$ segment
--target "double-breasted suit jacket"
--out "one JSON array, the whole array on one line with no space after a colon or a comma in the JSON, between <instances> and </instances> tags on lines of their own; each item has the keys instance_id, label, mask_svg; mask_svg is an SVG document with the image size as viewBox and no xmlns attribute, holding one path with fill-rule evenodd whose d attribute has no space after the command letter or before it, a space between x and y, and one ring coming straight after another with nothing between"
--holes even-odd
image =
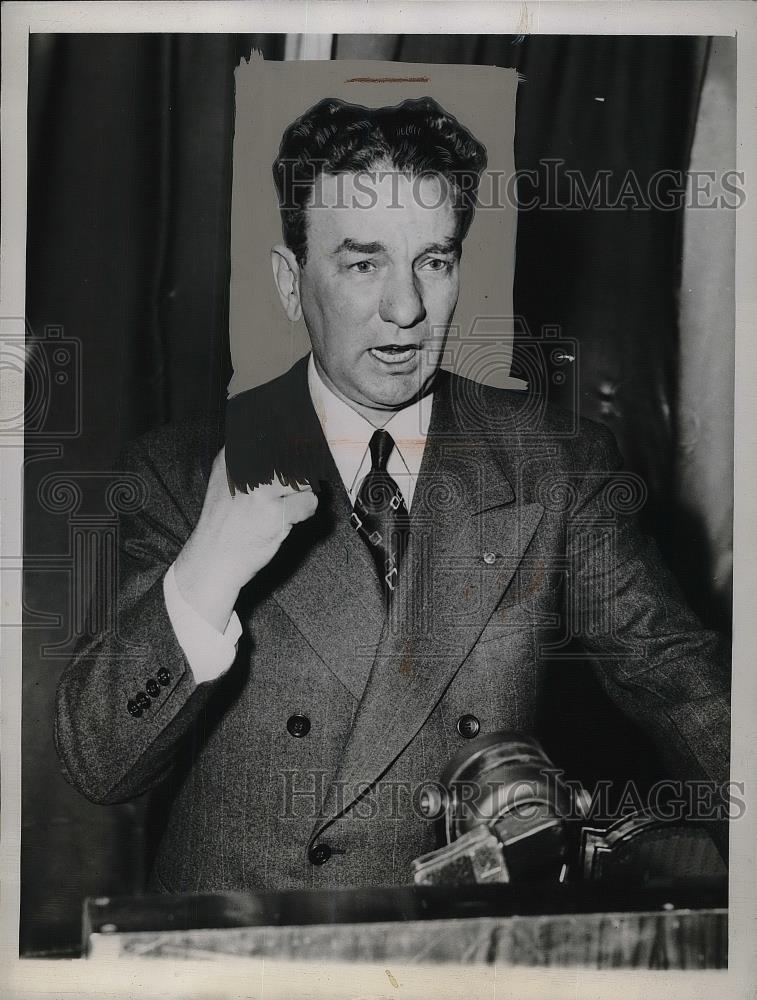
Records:
<instances>
[{"instance_id":1,"label":"double-breasted suit jacket","mask_svg":"<svg viewBox=\"0 0 757 1000\"><path fill-rule=\"evenodd\" d=\"M580 636L610 694L654 738L673 776L724 781L728 778L729 672L721 638L700 628L654 549L628 517L633 481L619 472L619 457L609 431L585 421L574 434L569 414L444 373L436 386L428 438L411 511L411 534L393 603L387 610L368 548L350 525L350 505L309 398L304 359L279 379L236 397L235 419L250 427L250 447L308 454L317 468L318 512L294 529L272 562L241 591L236 607L243 628L234 665L215 682L196 683L166 612L161 581L199 519L212 459L224 440L220 419L160 428L125 448L119 467L141 489L144 503L121 519L116 628L84 639L61 678L56 701L55 739L67 778L91 800L112 804L157 787L167 803L168 819L157 853L151 887L168 892L404 883L411 880L410 860L436 846L435 826L419 809L421 791L475 732L535 729L546 664L571 637ZM140 715L126 708L142 692Z\"/></svg>"}]
</instances>

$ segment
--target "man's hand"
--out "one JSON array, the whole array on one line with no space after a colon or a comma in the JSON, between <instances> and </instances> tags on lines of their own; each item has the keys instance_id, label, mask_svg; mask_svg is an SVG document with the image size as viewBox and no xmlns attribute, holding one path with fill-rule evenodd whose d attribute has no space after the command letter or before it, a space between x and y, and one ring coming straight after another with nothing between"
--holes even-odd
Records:
<instances>
[{"instance_id":1,"label":"man's hand","mask_svg":"<svg viewBox=\"0 0 757 1000\"><path fill-rule=\"evenodd\" d=\"M318 500L309 486L298 489L280 484L275 477L271 485L261 485L248 493L237 491L232 495L226 473L225 449L221 449L213 464L200 519L176 560L175 579L182 596L203 618L222 633L226 628L240 589L271 561L295 524L313 516Z\"/></svg>"}]
</instances>

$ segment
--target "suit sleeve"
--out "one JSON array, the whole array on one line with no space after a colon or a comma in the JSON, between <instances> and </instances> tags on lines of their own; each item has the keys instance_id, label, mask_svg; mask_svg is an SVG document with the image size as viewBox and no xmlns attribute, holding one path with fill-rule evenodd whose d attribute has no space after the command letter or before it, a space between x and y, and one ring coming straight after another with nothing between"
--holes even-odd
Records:
<instances>
[{"instance_id":1,"label":"suit sleeve","mask_svg":"<svg viewBox=\"0 0 757 1000\"><path fill-rule=\"evenodd\" d=\"M204 479L198 462L176 461L178 442L160 444L157 437L129 444L122 454L116 467L139 484L142 502L138 510L119 516L118 565L116 593L103 595L110 610L103 620L111 622L107 631L82 637L58 684L55 708L55 742L66 779L90 800L109 804L136 796L158 784L172 768L179 745L203 709L214 684L196 682L171 624L164 599L163 578L192 531L195 514L186 498L204 496Z\"/></svg>"},{"instance_id":2,"label":"suit sleeve","mask_svg":"<svg viewBox=\"0 0 757 1000\"><path fill-rule=\"evenodd\" d=\"M639 531L632 513L640 497L634 493L642 484L621 470L620 455L611 434L602 427L593 438L583 496L570 517L567 541L572 584L568 599L574 634L578 634L594 661L601 684L618 705L651 735L671 775L682 780L707 780L721 785L729 780L730 719L730 644L723 635L704 629L686 603L674 579L653 542Z\"/></svg>"}]
</instances>

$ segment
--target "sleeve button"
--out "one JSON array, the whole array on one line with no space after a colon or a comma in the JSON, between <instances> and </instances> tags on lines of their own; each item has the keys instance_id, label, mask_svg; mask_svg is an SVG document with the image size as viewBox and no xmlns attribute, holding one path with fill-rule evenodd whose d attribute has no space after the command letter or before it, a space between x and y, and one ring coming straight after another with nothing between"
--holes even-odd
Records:
<instances>
[{"instance_id":1,"label":"sleeve button","mask_svg":"<svg viewBox=\"0 0 757 1000\"><path fill-rule=\"evenodd\" d=\"M166 686L170 683L171 679L171 675L169 670L165 667L161 667L157 673L157 679L162 686Z\"/></svg>"},{"instance_id":2,"label":"sleeve button","mask_svg":"<svg viewBox=\"0 0 757 1000\"><path fill-rule=\"evenodd\" d=\"M133 716L137 718L142 715L142 710L135 700L131 699L127 702L127 709L129 713Z\"/></svg>"},{"instance_id":3,"label":"sleeve button","mask_svg":"<svg viewBox=\"0 0 757 1000\"><path fill-rule=\"evenodd\" d=\"M155 679L151 677L147 682L145 686L146 692L151 698L155 698L159 695L160 691L160 687L158 683Z\"/></svg>"},{"instance_id":4,"label":"sleeve button","mask_svg":"<svg viewBox=\"0 0 757 1000\"><path fill-rule=\"evenodd\" d=\"M140 691L136 696L136 702L138 706L142 711L149 708L151 704L151 700L144 691Z\"/></svg>"}]
</instances>

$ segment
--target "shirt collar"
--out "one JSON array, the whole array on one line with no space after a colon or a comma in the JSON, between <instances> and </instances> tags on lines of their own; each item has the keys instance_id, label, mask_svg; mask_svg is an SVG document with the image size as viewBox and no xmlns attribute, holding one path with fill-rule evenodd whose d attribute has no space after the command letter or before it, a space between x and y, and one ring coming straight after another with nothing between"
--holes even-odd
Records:
<instances>
[{"instance_id":1,"label":"shirt collar","mask_svg":"<svg viewBox=\"0 0 757 1000\"><path fill-rule=\"evenodd\" d=\"M341 476L348 489L355 479L365 456L370 439L376 429L370 422L341 399L326 385L318 373L311 353L308 363L308 383L311 399L327 442ZM400 410L394 412L383 428L391 434L398 452L409 473L414 476L418 475L430 421L434 394L430 393Z\"/></svg>"}]
</instances>

